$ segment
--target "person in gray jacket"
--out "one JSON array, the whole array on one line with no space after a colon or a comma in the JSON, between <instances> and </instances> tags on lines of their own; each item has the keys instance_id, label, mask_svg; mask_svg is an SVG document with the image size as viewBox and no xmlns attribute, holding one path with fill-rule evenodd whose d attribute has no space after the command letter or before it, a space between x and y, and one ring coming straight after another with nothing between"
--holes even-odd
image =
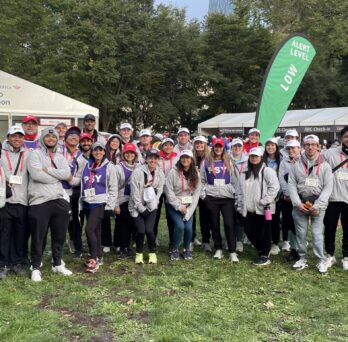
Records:
<instances>
[{"instance_id":1,"label":"person in gray jacket","mask_svg":"<svg viewBox=\"0 0 348 342\"><path fill-rule=\"evenodd\" d=\"M61 153L57 152L58 135L53 127L48 127L42 131L40 139L40 149L33 150L29 155L27 164L29 175L28 195L29 205L28 216L31 229L31 256L32 270L31 279L36 282L42 280L40 269L47 232L49 227L51 231L52 252L53 262L52 270L57 273L67 276L73 274L61 263L64 242L69 221L69 199L62 185L62 181L68 181L72 178L68 163Z\"/></svg>"},{"instance_id":2,"label":"person in gray jacket","mask_svg":"<svg viewBox=\"0 0 348 342\"><path fill-rule=\"evenodd\" d=\"M139 264L143 264L143 259L144 239L146 233L148 248L149 246L149 263L153 264L157 264L156 248L155 235L153 230L156 217L156 213L160 197L163 191L165 176L158 166L159 158L159 151L155 149L151 149L147 152L146 163L135 169L132 174L131 179L131 190L128 208L133 219L137 229L136 240L136 254L135 263Z\"/></svg>"},{"instance_id":3,"label":"person in gray jacket","mask_svg":"<svg viewBox=\"0 0 348 342\"><path fill-rule=\"evenodd\" d=\"M28 183L27 160L29 153L24 147L24 130L19 126L11 126L7 135L7 140L4 142L1 157L1 161L6 179L11 189L11 197L7 198L6 205L7 216L6 233L2 235L0 246L0 254L4 256L7 264L8 268L18 275L27 275L27 266L29 262L28 257L28 250L29 228L27 221L27 213L28 197L27 193Z\"/></svg>"},{"instance_id":4,"label":"person in gray jacket","mask_svg":"<svg viewBox=\"0 0 348 342\"><path fill-rule=\"evenodd\" d=\"M345 126L341 131L341 146L335 148L331 148L325 151L324 156L325 159L329 164L333 171L333 190L329 200L329 204L324 218L325 232L325 247L327 254L327 264L330 268L336 261L334 254L335 250L335 244L336 232L339 218L341 217L341 222L343 234L342 241L342 255L343 253L342 265L344 270L348 270L348 126Z\"/></svg>"},{"instance_id":5,"label":"person in gray jacket","mask_svg":"<svg viewBox=\"0 0 348 342\"><path fill-rule=\"evenodd\" d=\"M275 200L279 191L280 187L276 172L272 169L264 164L262 160L263 152L263 148L259 147L255 147L250 150L249 155L248 167L240 176L237 189L237 210L242 216L246 218L245 232L252 245L257 249L259 256L253 263L257 266L264 266L270 264L269 254L271 249L272 231L271 223L272 217L275 213L276 205Z\"/></svg>"},{"instance_id":6,"label":"person in gray jacket","mask_svg":"<svg viewBox=\"0 0 348 342\"><path fill-rule=\"evenodd\" d=\"M191 150L184 150L180 152L179 160L174 167L169 173L166 179L165 191L166 199L169 205L168 210L168 214L174 223L173 248L170 254L171 256L171 260L179 260L179 246L182 239L184 236L184 244L183 257L187 260L192 259L192 255L190 249L190 244L192 236L192 230L193 216L198 203L201 187L200 177L193 158L193 154Z\"/></svg>"},{"instance_id":7,"label":"person in gray jacket","mask_svg":"<svg viewBox=\"0 0 348 342\"><path fill-rule=\"evenodd\" d=\"M300 259L292 266L296 270L301 270L308 267L307 258L307 231L310 219L311 225L313 240L313 248L314 254L318 261L317 267L320 273L326 273L327 269L326 258L324 254L324 241L323 232L324 228L323 221L329 198L332 192L333 184L333 177L330 165L322 157L319 152L319 138L314 135L309 135L303 138L305 152L301 154L300 159L292 166L289 175L288 190L294 208L293 215L296 231L296 238Z\"/></svg>"}]
</instances>

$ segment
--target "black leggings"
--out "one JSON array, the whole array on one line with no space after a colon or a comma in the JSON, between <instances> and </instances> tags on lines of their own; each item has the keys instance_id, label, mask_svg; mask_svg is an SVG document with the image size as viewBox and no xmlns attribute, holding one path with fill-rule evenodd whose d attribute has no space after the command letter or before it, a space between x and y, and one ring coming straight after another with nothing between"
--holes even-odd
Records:
<instances>
[{"instance_id":1,"label":"black leggings","mask_svg":"<svg viewBox=\"0 0 348 342\"><path fill-rule=\"evenodd\" d=\"M70 240L72 240L74 245L75 250L78 252L82 252L82 227L80 222L79 213L79 191L75 190L77 191L74 191L72 196L70 196L70 200L71 214L70 220L68 228Z\"/></svg>"},{"instance_id":2,"label":"black leggings","mask_svg":"<svg viewBox=\"0 0 348 342\"><path fill-rule=\"evenodd\" d=\"M86 230L87 241L91 258L95 260L102 257L101 238L101 223L104 216L104 205L103 205L90 209L85 209L86 214L87 218L87 222L85 230Z\"/></svg>"},{"instance_id":3,"label":"black leggings","mask_svg":"<svg viewBox=\"0 0 348 342\"><path fill-rule=\"evenodd\" d=\"M292 215L293 207L291 201L287 201L283 200L282 203L282 227L283 241L287 241L288 239L288 232L291 231L295 237L296 233L293 217Z\"/></svg>"},{"instance_id":4,"label":"black leggings","mask_svg":"<svg viewBox=\"0 0 348 342\"><path fill-rule=\"evenodd\" d=\"M157 210L151 212L144 218L140 216L133 218L135 225L137 229L136 238L136 253L142 253L144 248L144 239L146 234L147 241L150 253L156 251L155 235L153 230L155 222Z\"/></svg>"},{"instance_id":5,"label":"black leggings","mask_svg":"<svg viewBox=\"0 0 348 342\"><path fill-rule=\"evenodd\" d=\"M272 234L271 221L265 221L264 215L260 215L253 213L248 212L246 218L245 232L249 240L259 253L260 256L264 256L268 257L270 251L271 245Z\"/></svg>"},{"instance_id":6,"label":"black leggings","mask_svg":"<svg viewBox=\"0 0 348 342\"><path fill-rule=\"evenodd\" d=\"M134 221L132 219L128 209L128 202L127 202L120 204L120 214L116 215L115 226L115 236L118 235L119 246L121 250L128 249L130 248L131 239L131 235L134 230L135 232Z\"/></svg>"}]
</instances>

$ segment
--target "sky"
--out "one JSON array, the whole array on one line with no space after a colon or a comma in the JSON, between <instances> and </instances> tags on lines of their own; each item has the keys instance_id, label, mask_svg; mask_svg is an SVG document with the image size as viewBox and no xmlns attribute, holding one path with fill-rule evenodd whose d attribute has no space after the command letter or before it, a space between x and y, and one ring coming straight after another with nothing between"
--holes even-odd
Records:
<instances>
[{"instance_id":1,"label":"sky","mask_svg":"<svg viewBox=\"0 0 348 342\"><path fill-rule=\"evenodd\" d=\"M204 16L208 13L209 1L210 0L155 0L155 4L158 5L158 4L171 5L175 7L182 8L186 8L186 16L188 20L195 19L202 21Z\"/></svg>"}]
</instances>

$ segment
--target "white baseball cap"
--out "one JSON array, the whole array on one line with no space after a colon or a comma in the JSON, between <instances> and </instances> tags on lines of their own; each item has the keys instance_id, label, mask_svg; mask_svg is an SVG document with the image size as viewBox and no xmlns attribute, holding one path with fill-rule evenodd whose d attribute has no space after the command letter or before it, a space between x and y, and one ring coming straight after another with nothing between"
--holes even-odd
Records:
<instances>
[{"instance_id":1,"label":"white baseball cap","mask_svg":"<svg viewBox=\"0 0 348 342\"><path fill-rule=\"evenodd\" d=\"M249 153L249 155L263 156L264 151L263 150L261 147L254 147L256 148L252 148Z\"/></svg>"},{"instance_id":2,"label":"white baseball cap","mask_svg":"<svg viewBox=\"0 0 348 342\"><path fill-rule=\"evenodd\" d=\"M258 133L260 136L260 130L259 130L256 128L251 128L248 133L248 135L252 134L253 133Z\"/></svg>"},{"instance_id":3,"label":"white baseball cap","mask_svg":"<svg viewBox=\"0 0 348 342\"><path fill-rule=\"evenodd\" d=\"M237 145L238 144L243 146L243 140L240 138L234 138L231 143L231 146Z\"/></svg>"},{"instance_id":4,"label":"white baseball cap","mask_svg":"<svg viewBox=\"0 0 348 342\"><path fill-rule=\"evenodd\" d=\"M121 124L119 129L121 130L124 129L128 129L133 130L132 125L129 123L123 123Z\"/></svg>"},{"instance_id":5,"label":"white baseball cap","mask_svg":"<svg viewBox=\"0 0 348 342\"><path fill-rule=\"evenodd\" d=\"M146 136L151 136L151 131L148 129L142 129L139 134L139 137Z\"/></svg>"},{"instance_id":6,"label":"white baseball cap","mask_svg":"<svg viewBox=\"0 0 348 342\"><path fill-rule=\"evenodd\" d=\"M21 126L13 125L15 126L11 126L8 131L7 135L10 135L18 133L23 135L24 136L25 134L23 128Z\"/></svg>"},{"instance_id":7,"label":"white baseball cap","mask_svg":"<svg viewBox=\"0 0 348 342\"><path fill-rule=\"evenodd\" d=\"M299 137L299 135L297 131L298 130L287 130L284 137L286 138L288 136Z\"/></svg>"},{"instance_id":8,"label":"white baseball cap","mask_svg":"<svg viewBox=\"0 0 348 342\"><path fill-rule=\"evenodd\" d=\"M164 141L161 142L161 146L162 146L167 143L169 142L170 143L173 145L175 145L173 140L170 138L166 138L162 140Z\"/></svg>"},{"instance_id":9,"label":"white baseball cap","mask_svg":"<svg viewBox=\"0 0 348 342\"><path fill-rule=\"evenodd\" d=\"M278 139L277 139L273 137L274 138L269 138L266 140L265 145L269 142L273 143L274 144L278 145Z\"/></svg>"},{"instance_id":10,"label":"white baseball cap","mask_svg":"<svg viewBox=\"0 0 348 342\"><path fill-rule=\"evenodd\" d=\"M319 143L319 137L315 135L308 135L303 138L303 142L306 143L310 141L313 141L317 143L318 145Z\"/></svg>"},{"instance_id":11,"label":"white baseball cap","mask_svg":"<svg viewBox=\"0 0 348 342\"><path fill-rule=\"evenodd\" d=\"M292 147L298 147L300 148L301 146L299 141L297 140L292 140L288 141L285 147L285 148Z\"/></svg>"},{"instance_id":12,"label":"white baseball cap","mask_svg":"<svg viewBox=\"0 0 348 342\"><path fill-rule=\"evenodd\" d=\"M193 158L193 154L191 150L182 150L180 153L180 157L184 156L188 156L192 158Z\"/></svg>"},{"instance_id":13,"label":"white baseball cap","mask_svg":"<svg viewBox=\"0 0 348 342\"><path fill-rule=\"evenodd\" d=\"M198 141L200 142L207 143L207 139L203 136L196 136L193 140L194 143Z\"/></svg>"},{"instance_id":14,"label":"white baseball cap","mask_svg":"<svg viewBox=\"0 0 348 342\"><path fill-rule=\"evenodd\" d=\"M177 135L178 135L183 132L189 134L190 134L190 130L189 132L188 128L182 127L181 126L178 130Z\"/></svg>"}]
</instances>

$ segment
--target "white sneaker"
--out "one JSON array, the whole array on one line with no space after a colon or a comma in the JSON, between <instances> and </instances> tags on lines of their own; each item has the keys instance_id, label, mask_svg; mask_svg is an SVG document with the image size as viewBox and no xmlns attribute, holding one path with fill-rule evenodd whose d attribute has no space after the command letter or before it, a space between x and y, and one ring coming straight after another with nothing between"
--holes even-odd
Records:
<instances>
[{"instance_id":1,"label":"white sneaker","mask_svg":"<svg viewBox=\"0 0 348 342\"><path fill-rule=\"evenodd\" d=\"M240 253L242 253L244 248L243 243L241 241L237 241L236 244L236 251Z\"/></svg>"},{"instance_id":2,"label":"white sneaker","mask_svg":"<svg viewBox=\"0 0 348 342\"><path fill-rule=\"evenodd\" d=\"M35 282L41 282L42 280L41 272L39 270L35 269L34 269L31 274L31 280Z\"/></svg>"},{"instance_id":3,"label":"white sneaker","mask_svg":"<svg viewBox=\"0 0 348 342\"><path fill-rule=\"evenodd\" d=\"M348 270L348 257L344 257L342 260L343 271L344 270Z\"/></svg>"},{"instance_id":4,"label":"white sneaker","mask_svg":"<svg viewBox=\"0 0 348 342\"><path fill-rule=\"evenodd\" d=\"M66 265L64 261L63 260L62 258L61 261L61 265L65 266ZM51 263L53 266L54 262L53 257L51 260ZM42 265L42 261L40 267L41 268L43 264Z\"/></svg>"},{"instance_id":5,"label":"white sneaker","mask_svg":"<svg viewBox=\"0 0 348 342\"><path fill-rule=\"evenodd\" d=\"M218 259L222 259L223 255L222 251L223 250L220 249L216 250L216 251L213 257L213 258Z\"/></svg>"},{"instance_id":6,"label":"white sneaker","mask_svg":"<svg viewBox=\"0 0 348 342\"><path fill-rule=\"evenodd\" d=\"M298 271L302 270L308 267L308 264L306 259L302 259L302 258L299 260L292 266L293 268L294 269Z\"/></svg>"},{"instance_id":7,"label":"white sneaker","mask_svg":"<svg viewBox=\"0 0 348 342\"><path fill-rule=\"evenodd\" d=\"M336 262L336 260L335 256L332 256L328 254L327 256L326 263L327 267L329 268L333 266Z\"/></svg>"},{"instance_id":8,"label":"white sneaker","mask_svg":"<svg viewBox=\"0 0 348 342\"><path fill-rule=\"evenodd\" d=\"M111 250L111 248L106 246L104 247L103 248L103 253L109 253Z\"/></svg>"},{"instance_id":9,"label":"white sneaker","mask_svg":"<svg viewBox=\"0 0 348 342\"><path fill-rule=\"evenodd\" d=\"M232 263L238 263L239 261L238 257L236 253L230 253L230 258Z\"/></svg>"},{"instance_id":10,"label":"white sneaker","mask_svg":"<svg viewBox=\"0 0 348 342\"><path fill-rule=\"evenodd\" d=\"M120 247L116 247L116 251L117 253L120 252ZM133 246L135 249L135 244Z\"/></svg>"},{"instance_id":11,"label":"white sneaker","mask_svg":"<svg viewBox=\"0 0 348 342\"><path fill-rule=\"evenodd\" d=\"M247 237L248 236L245 236L243 242L244 244L251 245L251 243Z\"/></svg>"},{"instance_id":12,"label":"white sneaker","mask_svg":"<svg viewBox=\"0 0 348 342\"><path fill-rule=\"evenodd\" d=\"M274 244L272 244L270 252L271 255L278 255L280 253L280 249L279 249L278 245Z\"/></svg>"},{"instance_id":13,"label":"white sneaker","mask_svg":"<svg viewBox=\"0 0 348 342\"><path fill-rule=\"evenodd\" d=\"M291 248L289 241L283 241L283 243L281 249L283 251L290 252Z\"/></svg>"},{"instance_id":14,"label":"white sneaker","mask_svg":"<svg viewBox=\"0 0 348 342\"><path fill-rule=\"evenodd\" d=\"M190 242L189 251L192 252L193 252L194 248L194 243L192 242Z\"/></svg>"},{"instance_id":15,"label":"white sneaker","mask_svg":"<svg viewBox=\"0 0 348 342\"><path fill-rule=\"evenodd\" d=\"M202 247L205 252L212 252L212 249L209 243L203 243Z\"/></svg>"},{"instance_id":16,"label":"white sneaker","mask_svg":"<svg viewBox=\"0 0 348 342\"><path fill-rule=\"evenodd\" d=\"M31 270L29 271L33 271L33 266L31 265L29 269ZM40 263L40 268L42 268L43 264L43 262ZM52 260L52 262L53 262L53 261Z\"/></svg>"},{"instance_id":17,"label":"white sneaker","mask_svg":"<svg viewBox=\"0 0 348 342\"><path fill-rule=\"evenodd\" d=\"M327 261L320 261L316 266L319 272L323 274L323 273L327 273L328 270Z\"/></svg>"},{"instance_id":18,"label":"white sneaker","mask_svg":"<svg viewBox=\"0 0 348 342\"><path fill-rule=\"evenodd\" d=\"M202 242L197 238L195 238L194 241L194 245L199 246L203 245L202 244Z\"/></svg>"},{"instance_id":19,"label":"white sneaker","mask_svg":"<svg viewBox=\"0 0 348 342\"><path fill-rule=\"evenodd\" d=\"M58 266L52 266L52 271L56 273L59 273L65 276L69 276L72 275L72 272L65 267L66 266L62 264Z\"/></svg>"},{"instance_id":20,"label":"white sneaker","mask_svg":"<svg viewBox=\"0 0 348 342\"><path fill-rule=\"evenodd\" d=\"M75 253L76 249L75 251L74 242L71 240L67 240L67 243L70 253L73 253L71 254Z\"/></svg>"}]
</instances>

